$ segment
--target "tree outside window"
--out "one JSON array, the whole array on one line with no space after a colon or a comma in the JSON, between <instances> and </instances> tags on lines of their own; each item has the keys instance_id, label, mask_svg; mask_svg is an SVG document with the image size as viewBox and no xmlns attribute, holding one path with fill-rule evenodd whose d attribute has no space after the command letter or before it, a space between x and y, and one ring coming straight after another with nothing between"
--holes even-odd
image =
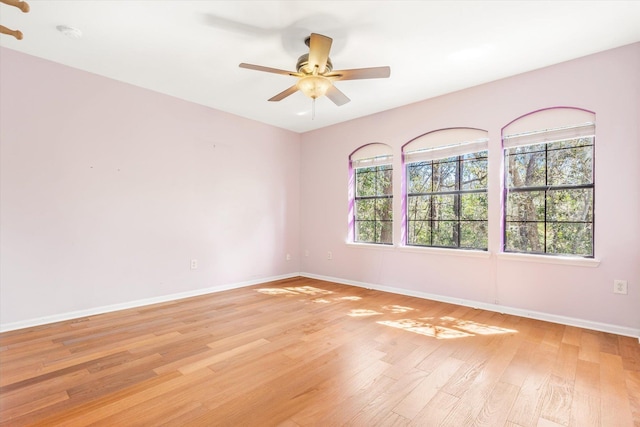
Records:
<instances>
[{"instance_id":1,"label":"tree outside window","mask_svg":"<svg viewBox=\"0 0 640 427\"><path fill-rule=\"evenodd\" d=\"M487 173L487 150L440 159L407 163L407 245L487 250L488 224Z\"/></svg>"},{"instance_id":2,"label":"tree outside window","mask_svg":"<svg viewBox=\"0 0 640 427\"><path fill-rule=\"evenodd\" d=\"M392 216L393 204L392 168L390 164L376 166L355 168L355 219L354 223L355 231L354 242L371 243L393 244L393 220Z\"/></svg>"},{"instance_id":3,"label":"tree outside window","mask_svg":"<svg viewBox=\"0 0 640 427\"><path fill-rule=\"evenodd\" d=\"M593 170L594 136L585 136L544 143L519 146L505 149L505 185L506 191L505 206L504 250L508 252L517 252L543 254L572 255L592 257L594 253L593 238L594 175Z\"/></svg>"}]
</instances>

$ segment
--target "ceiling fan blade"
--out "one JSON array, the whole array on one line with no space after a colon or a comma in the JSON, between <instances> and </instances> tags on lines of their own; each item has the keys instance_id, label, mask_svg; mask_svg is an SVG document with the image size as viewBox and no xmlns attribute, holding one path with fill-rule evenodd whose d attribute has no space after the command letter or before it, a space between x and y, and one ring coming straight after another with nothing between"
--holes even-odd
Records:
<instances>
[{"instance_id":1,"label":"ceiling fan blade","mask_svg":"<svg viewBox=\"0 0 640 427\"><path fill-rule=\"evenodd\" d=\"M266 72L283 75L287 75L297 77L301 77L303 74L292 71L283 70L274 68L266 67L258 65L244 63L240 63L238 67L248 69Z\"/></svg>"},{"instance_id":2,"label":"ceiling fan blade","mask_svg":"<svg viewBox=\"0 0 640 427\"><path fill-rule=\"evenodd\" d=\"M326 96L338 106L344 105L350 101L350 99L342 92L333 85L331 85L328 89L326 93Z\"/></svg>"},{"instance_id":3,"label":"ceiling fan blade","mask_svg":"<svg viewBox=\"0 0 640 427\"><path fill-rule=\"evenodd\" d=\"M390 67L385 66L383 67L376 67L356 69L339 70L333 71L324 76L333 80L350 80L361 79L384 78L388 78L390 75Z\"/></svg>"},{"instance_id":4,"label":"ceiling fan blade","mask_svg":"<svg viewBox=\"0 0 640 427\"><path fill-rule=\"evenodd\" d=\"M294 85L269 99L268 101L272 101L274 102L279 101L285 98L298 91L299 90L297 86L298 85Z\"/></svg>"},{"instance_id":5,"label":"ceiling fan blade","mask_svg":"<svg viewBox=\"0 0 640 427\"><path fill-rule=\"evenodd\" d=\"M319 75L325 72L326 66L332 43L332 39L323 35L312 33L310 36L308 61L309 67L312 71L317 66Z\"/></svg>"}]
</instances>

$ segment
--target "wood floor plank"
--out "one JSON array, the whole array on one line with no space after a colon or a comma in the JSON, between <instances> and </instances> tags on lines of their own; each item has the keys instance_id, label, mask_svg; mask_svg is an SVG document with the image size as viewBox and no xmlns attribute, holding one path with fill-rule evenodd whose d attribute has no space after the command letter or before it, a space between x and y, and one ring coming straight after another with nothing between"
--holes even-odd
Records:
<instances>
[{"instance_id":1,"label":"wood floor plank","mask_svg":"<svg viewBox=\"0 0 640 427\"><path fill-rule=\"evenodd\" d=\"M112 426L189 425L272 426L469 426L640 426L640 346L637 339L449 304L307 278L298 277L202 296L92 316L0 334L0 426Z\"/></svg>"},{"instance_id":2,"label":"wood floor plank","mask_svg":"<svg viewBox=\"0 0 640 427\"><path fill-rule=\"evenodd\" d=\"M422 382L415 388L402 400L393 409L394 412L410 420L412 420L421 410L451 378L461 366L464 362L450 357L442 361L440 365L426 376Z\"/></svg>"},{"instance_id":3,"label":"wood floor plank","mask_svg":"<svg viewBox=\"0 0 640 427\"><path fill-rule=\"evenodd\" d=\"M577 391L574 391L572 401L569 427L600 427L602 424L600 414L601 407L599 397Z\"/></svg>"},{"instance_id":4,"label":"wood floor plank","mask_svg":"<svg viewBox=\"0 0 640 427\"><path fill-rule=\"evenodd\" d=\"M502 426L507 420L508 415L517 395L518 387L508 383L498 382L485 402L473 425L476 426Z\"/></svg>"},{"instance_id":5,"label":"wood floor plank","mask_svg":"<svg viewBox=\"0 0 640 427\"><path fill-rule=\"evenodd\" d=\"M573 381L551 374L547 382L545 383L542 397L543 403L540 417L561 425L568 425L570 420L573 392Z\"/></svg>"},{"instance_id":6,"label":"wood floor plank","mask_svg":"<svg viewBox=\"0 0 640 427\"><path fill-rule=\"evenodd\" d=\"M359 425L364 426L379 425L380 420L387 418L390 414L394 413L393 408L423 381L426 377L429 374L419 369L411 369L399 378L388 388L385 391L369 401L349 422L350 425Z\"/></svg>"},{"instance_id":7,"label":"wood floor plank","mask_svg":"<svg viewBox=\"0 0 640 427\"><path fill-rule=\"evenodd\" d=\"M433 397L420 411L419 413L415 415L410 424L412 426L439 426L449 414L453 411L459 400L459 398L442 391L438 391Z\"/></svg>"}]
</instances>

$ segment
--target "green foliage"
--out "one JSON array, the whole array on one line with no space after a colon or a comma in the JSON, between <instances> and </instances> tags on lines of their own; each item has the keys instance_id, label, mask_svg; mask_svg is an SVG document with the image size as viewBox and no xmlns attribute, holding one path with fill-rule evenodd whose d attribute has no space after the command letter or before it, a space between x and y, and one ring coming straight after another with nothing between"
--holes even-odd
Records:
<instances>
[{"instance_id":1,"label":"green foliage","mask_svg":"<svg viewBox=\"0 0 640 427\"><path fill-rule=\"evenodd\" d=\"M355 241L359 242L392 244L392 199L392 165L384 165L372 167L356 169L355 222Z\"/></svg>"},{"instance_id":2,"label":"green foliage","mask_svg":"<svg viewBox=\"0 0 640 427\"><path fill-rule=\"evenodd\" d=\"M519 252L565 254L593 256L593 138L578 138L568 140L518 147L505 150L505 162L507 169L507 180L505 250Z\"/></svg>"},{"instance_id":3,"label":"green foliage","mask_svg":"<svg viewBox=\"0 0 640 427\"><path fill-rule=\"evenodd\" d=\"M443 159L411 163L407 164L407 213L408 245L481 249L486 249L488 232L487 225L488 212L487 193L487 150Z\"/></svg>"}]
</instances>

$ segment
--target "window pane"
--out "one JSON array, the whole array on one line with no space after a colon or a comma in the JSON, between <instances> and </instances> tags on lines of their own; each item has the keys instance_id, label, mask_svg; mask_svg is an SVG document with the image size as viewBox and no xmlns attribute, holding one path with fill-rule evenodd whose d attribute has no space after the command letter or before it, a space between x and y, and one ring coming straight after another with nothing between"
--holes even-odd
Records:
<instances>
[{"instance_id":1,"label":"window pane","mask_svg":"<svg viewBox=\"0 0 640 427\"><path fill-rule=\"evenodd\" d=\"M356 220L375 220L375 199L368 199L364 200L355 200L356 216Z\"/></svg>"},{"instance_id":2,"label":"window pane","mask_svg":"<svg viewBox=\"0 0 640 427\"><path fill-rule=\"evenodd\" d=\"M576 148L562 149L552 149L553 146L558 144L550 144L548 155L548 185L571 185L588 184L592 183L592 158L593 150L591 146L584 146Z\"/></svg>"},{"instance_id":3,"label":"window pane","mask_svg":"<svg viewBox=\"0 0 640 427\"><path fill-rule=\"evenodd\" d=\"M581 138L564 140L560 141L553 142L548 144L549 149L568 148L572 148L588 146L593 146L593 137L583 137Z\"/></svg>"},{"instance_id":4,"label":"window pane","mask_svg":"<svg viewBox=\"0 0 640 427\"><path fill-rule=\"evenodd\" d=\"M547 194L547 221L572 221L593 222L593 188L585 189L550 190Z\"/></svg>"},{"instance_id":5,"label":"window pane","mask_svg":"<svg viewBox=\"0 0 640 427\"><path fill-rule=\"evenodd\" d=\"M357 242L392 243L392 195L393 191L392 184L392 165L384 165L367 168L357 168L355 172L356 178L355 219L356 223L354 240Z\"/></svg>"},{"instance_id":6,"label":"window pane","mask_svg":"<svg viewBox=\"0 0 640 427\"><path fill-rule=\"evenodd\" d=\"M483 150L485 151L481 151L473 153L468 153L463 155L462 158L464 160L473 160L486 159L488 156L488 150Z\"/></svg>"},{"instance_id":7,"label":"window pane","mask_svg":"<svg viewBox=\"0 0 640 427\"><path fill-rule=\"evenodd\" d=\"M465 220L487 220L488 216L488 200L487 193L482 193L460 194L461 206L461 212L460 219Z\"/></svg>"},{"instance_id":8,"label":"window pane","mask_svg":"<svg viewBox=\"0 0 640 427\"><path fill-rule=\"evenodd\" d=\"M521 154L534 153L539 152L544 153L547 143L541 143L539 144L528 145L511 148L509 150L509 154Z\"/></svg>"},{"instance_id":9,"label":"window pane","mask_svg":"<svg viewBox=\"0 0 640 427\"><path fill-rule=\"evenodd\" d=\"M474 249L487 249L488 245L488 240L487 221L475 221L471 222L465 221L460 222L460 247Z\"/></svg>"},{"instance_id":10,"label":"window pane","mask_svg":"<svg viewBox=\"0 0 640 427\"><path fill-rule=\"evenodd\" d=\"M456 181L457 161L455 161L457 158L452 159L444 159L433 163L433 191L435 192L456 190Z\"/></svg>"},{"instance_id":11,"label":"window pane","mask_svg":"<svg viewBox=\"0 0 640 427\"><path fill-rule=\"evenodd\" d=\"M420 162L418 163L413 163L408 165L408 193L410 194L432 192L432 167L431 162Z\"/></svg>"},{"instance_id":12,"label":"window pane","mask_svg":"<svg viewBox=\"0 0 640 427\"><path fill-rule=\"evenodd\" d=\"M376 175L375 168L360 168L356 170L356 197L376 196Z\"/></svg>"},{"instance_id":13,"label":"window pane","mask_svg":"<svg viewBox=\"0 0 640 427\"><path fill-rule=\"evenodd\" d=\"M390 166L381 166L377 172L376 183L376 195L392 195L392 170Z\"/></svg>"},{"instance_id":14,"label":"window pane","mask_svg":"<svg viewBox=\"0 0 640 427\"><path fill-rule=\"evenodd\" d=\"M455 208L455 195L434 195L433 198L433 218L437 220L453 220L457 219L457 216Z\"/></svg>"},{"instance_id":15,"label":"window pane","mask_svg":"<svg viewBox=\"0 0 640 427\"><path fill-rule=\"evenodd\" d=\"M376 210L376 219L379 220L388 221L392 220L392 198L384 198L382 199L375 199L376 203L375 202Z\"/></svg>"},{"instance_id":16,"label":"window pane","mask_svg":"<svg viewBox=\"0 0 640 427\"><path fill-rule=\"evenodd\" d=\"M407 215L409 220L425 220L430 218L430 200L431 196L410 196L408 198Z\"/></svg>"},{"instance_id":17,"label":"window pane","mask_svg":"<svg viewBox=\"0 0 640 427\"><path fill-rule=\"evenodd\" d=\"M486 192L487 180L487 150L428 162L416 162L407 165L408 190L407 205L407 225L408 231L407 244L414 245L487 249L487 196ZM464 228L465 236L463 245L460 240L461 221L468 221ZM476 193L461 193L468 190L480 191ZM484 222L485 225L471 222L476 220ZM411 195L416 194L432 193L423 196ZM446 192L452 194L436 194Z\"/></svg>"},{"instance_id":18,"label":"window pane","mask_svg":"<svg viewBox=\"0 0 640 427\"><path fill-rule=\"evenodd\" d=\"M448 247L457 247L457 237L458 221L434 221L433 224L432 237L433 241L432 242L433 246Z\"/></svg>"},{"instance_id":19,"label":"window pane","mask_svg":"<svg viewBox=\"0 0 640 427\"><path fill-rule=\"evenodd\" d=\"M408 244L415 245L423 245L427 246L431 245L431 236L430 221L410 221L408 225Z\"/></svg>"},{"instance_id":20,"label":"window pane","mask_svg":"<svg viewBox=\"0 0 640 427\"><path fill-rule=\"evenodd\" d=\"M359 242L375 242L375 221L356 221L355 240Z\"/></svg>"},{"instance_id":21,"label":"window pane","mask_svg":"<svg viewBox=\"0 0 640 427\"><path fill-rule=\"evenodd\" d=\"M545 217L544 212L545 193L542 191L525 191L521 192L509 192L507 195L507 204L506 221L544 221Z\"/></svg>"},{"instance_id":22,"label":"window pane","mask_svg":"<svg viewBox=\"0 0 640 427\"><path fill-rule=\"evenodd\" d=\"M593 243L592 225L583 223L547 223L547 252L557 254L570 254L587 256L591 256L593 253L592 241Z\"/></svg>"},{"instance_id":23,"label":"window pane","mask_svg":"<svg viewBox=\"0 0 640 427\"><path fill-rule=\"evenodd\" d=\"M383 243L392 244L392 221L384 221L379 221L376 223L377 229L377 234L378 238L377 243Z\"/></svg>"},{"instance_id":24,"label":"window pane","mask_svg":"<svg viewBox=\"0 0 640 427\"><path fill-rule=\"evenodd\" d=\"M546 165L545 160L545 151L536 151L523 154L509 154L528 147L518 147L516 148L507 150L508 154L507 159L507 168L508 172L507 179L507 183L508 187L522 187L541 186L545 185L545 169Z\"/></svg>"},{"instance_id":25,"label":"window pane","mask_svg":"<svg viewBox=\"0 0 640 427\"><path fill-rule=\"evenodd\" d=\"M487 187L487 160L465 161L461 163L462 174L460 186L461 190L466 190L483 189Z\"/></svg>"},{"instance_id":26,"label":"window pane","mask_svg":"<svg viewBox=\"0 0 640 427\"><path fill-rule=\"evenodd\" d=\"M528 223L508 222L506 225L506 233L505 250L509 251L522 252L544 253L544 222L534 223Z\"/></svg>"}]
</instances>

